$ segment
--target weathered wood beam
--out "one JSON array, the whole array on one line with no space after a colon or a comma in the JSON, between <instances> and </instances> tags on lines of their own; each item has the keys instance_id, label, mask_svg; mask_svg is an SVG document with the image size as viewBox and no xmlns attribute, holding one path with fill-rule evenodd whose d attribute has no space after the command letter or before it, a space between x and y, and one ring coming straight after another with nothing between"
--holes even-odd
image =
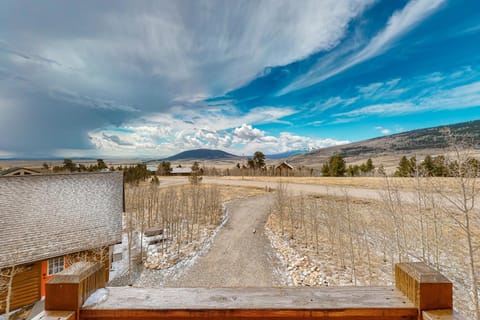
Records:
<instances>
[{"instance_id":1,"label":"weathered wood beam","mask_svg":"<svg viewBox=\"0 0 480 320\"><path fill-rule=\"evenodd\" d=\"M400 263L395 265L395 286L401 291L416 305L419 311L419 319L422 319L422 311L431 310L452 309L453 305L453 285L447 278L437 271L429 267L424 262L417 262L413 263Z\"/></svg>"},{"instance_id":2,"label":"weathered wood beam","mask_svg":"<svg viewBox=\"0 0 480 320\"><path fill-rule=\"evenodd\" d=\"M424 311L422 312L423 318L425 320L448 320L461 319L450 309L444 309L442 310L438 310Z\"/></svg>"},{"instance_id":3,"label":"weathered wood beam","mask_svg":"<svg viewBox=\"0 0 480 320\"><path fill-rule=\"evenodd\" d=\"M418 310L401 292L391 287L356 287L302 288L145 288L109 287L107 296L100 304L82 308L80 315L81 319L196 319L204 318L215 319L302 319L412 319L416 319Z\"/></svg>"},{"instance_id":4,"label":"weathered wood beam","mask_svg":"<svg viewBox=\"0 0 480 320\"><path fill-rule=\"evenodd\" d=\"M74 320L76 319L75 314L75 312L71 311L43 311L31 319L34 320Z\"/></svg>"}]
</instances>

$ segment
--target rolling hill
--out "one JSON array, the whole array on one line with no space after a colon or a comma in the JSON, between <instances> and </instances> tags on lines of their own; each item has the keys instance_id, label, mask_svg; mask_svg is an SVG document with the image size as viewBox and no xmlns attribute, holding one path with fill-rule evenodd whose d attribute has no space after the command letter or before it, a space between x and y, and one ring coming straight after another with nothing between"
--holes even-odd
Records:
<instances>
[{"instance_id":1,"label":"rolling hill","mask_svg":"<svg viewBox=\"0 0 480 320\"><path fill-rule=\"evenodd\" d=\"M452 134L458 137L467 138L476 143L477 147L480 140L480 120L430 128L415 130L387 136L380 137L339 146L315 150L303 155L299 155L289 158L289 162L296 165L313 165L322 163L331 156L337 154L341 154L349 162L363 161L369 158L393 158L398 159L399 156L408 155L416 155L423 156L427 154L442 154L448 146L448 140L443 132L445 129L449 129Z\"/></svg>"},{"instance_id":2,"label":"rolling hill","mask_svg":"<svg viewBox=\"0 0 480 320\"><path fill-rule=\"evenodd\" d=\"M193 150L190 150L182 152L167 158L161 160L170 161L177 161L184 160L182 161L191 160L230 160L241 159L241 157L220 150L204 149L197 149Z\"/></svg>"}]
</instances>

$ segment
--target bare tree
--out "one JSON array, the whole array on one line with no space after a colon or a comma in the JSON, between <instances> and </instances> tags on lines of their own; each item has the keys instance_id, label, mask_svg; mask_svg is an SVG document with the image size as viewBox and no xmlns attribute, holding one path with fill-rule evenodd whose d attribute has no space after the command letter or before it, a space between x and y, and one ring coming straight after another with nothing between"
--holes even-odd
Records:
<instances>
[{"instance_id":1,"label":"bare tree","mask_svg":"<svg viewBox=\"0 0 480 320\"><path fill-rule=\"evenodd\" d=\"M445 134L452 150L453 156L447 159L453 180L456 184L457 192L445 192L442 187L437 186L437 191L446 203L444 210L464 234L466 244L469 274L471 285L470 296L472 300L476 319L480 320L479 285L479 279L476 264L477 253L480 248L479 243L478 231L480 216L480 211L476 208L477 192L477 181L478 169L471 160L472 158L467 148L473 146L473 142L460 139L447 130Z\"/></svg>"},{"instance_id":2,"label":"bare tree","mask_svg":"<svg viewBox=\"0 0 480 320\"><path fill-rule=\"evenodd\" d=\"M354 220L353 214L350 208L350 197L345 189L343 191L344 195L345 207L345 217L347 222L347 226L349 242L350 251L350 255L352 274L351 273L352 281L356 287L357 284L356 269L354 239L354 232L353 228Z\"/></svg>"},{"instance_id":3,"label":"bare tree","mask_svg":"<svg viewBox=\"0 0 480 320\"><path fill-rule=\"evenodd\" d=\"M5 301L3 303L5 306L5 320L10 320L11 302L13 290L13 285L15 276L25 271L25 266L12 265L12 266L5 268L0 271L0 289L4 288L0 292L6 291ZM0 301L0 305L2 304Z\"/></svg>"},{"instance_id":4,"label":"bare tree","mask_svg":"<svg viewBox=\"0 0 480 320\"><path fill-rule=\"evenodd\" d=\"M407 248L406 243L406 238L404 226L405 224L404 217L400 211L402 207L402 201L400 193L397 186L392 182L390 178L385 177L385 183L384 190L381 194L383 201L385 212L388 218L385 221L387 227L390 223L390 229L393 230L393 234L395 239L397 258L397 262L402 262L405 256ZM392 258L392 267L393 269L394 262Z\"/></svg>"},{"instance_id":5,"label":"bare tree","mask_svg":"<svg viewBox=\"0 0 480 320\"><path fill-rule=\"evenodd\" d=\"M282 235L284 235L285 231L285 221L284 221L287 214L286 209L287 211L289 197L287 185L280 180L277 184L276 192L275 197L275 209L279 217Z\"/></svg>"}]
</instances>

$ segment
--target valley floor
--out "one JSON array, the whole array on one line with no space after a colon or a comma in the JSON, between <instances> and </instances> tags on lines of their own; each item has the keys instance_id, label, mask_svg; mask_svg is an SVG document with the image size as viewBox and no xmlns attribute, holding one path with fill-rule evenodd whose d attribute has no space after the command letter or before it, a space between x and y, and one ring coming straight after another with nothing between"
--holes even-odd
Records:
<instances>
[{"instance_id":1,"label":"valley floor","mask_svg":"<svg viewBox=\"0 0 480 320\"><path fill-rule=\"evenodd\" d=\"M389 239L374 228L353 239L358 247L351 250L356 258L354 276L351 261L352 255L346 251L339 257L325 231L317 240L317 246L314 251L312 235L295 225L295 235L285 231L275 212L276 193L268 193L263 195L230 201L225 206L225 217L222 223L198 251L173 267L162 270L151 270L143 268L133 284L140 287L250 287L299 286L372 285L391 285L393 281L393 266L397 259L392 252L388 252L387 241L393 246L394 238ZM351 201L351 210L356 214L368 215L369 219L380 217L385 212L382 183L383 178L327 179L281 178L282 183L288 188L290 199L304 197L320 201L336 198L337 203L333 203L332 211L335 206L343 206L341 197L347 194ZM437 262L440 270L454 282L456 306L462 314L470 307L468 277L462 248L453 247L449 239L445 237L440 241L450 247L442 251ZM204 183L226 186L251 187L268 191L279 187L279 178L249 178L241 179L204 177ZM397 194L402 200L402 210L415 210L416 193L413 179L399 180L402 184L395 184ZM188 180L184 178L162 178L159 185L164 187L188 184ZM422 254L413 244L411 249L404 248L406 261L420 261ZM370 250L368 263L361 245L366 245ZM447 191L453 186L453 182L443 183ZM376 222L372 220L365 221L373 226ZM348 245L347 238L343 238L344 245ZM448 225L449 234L454 229Z\"/></svg>"}]
</instances>

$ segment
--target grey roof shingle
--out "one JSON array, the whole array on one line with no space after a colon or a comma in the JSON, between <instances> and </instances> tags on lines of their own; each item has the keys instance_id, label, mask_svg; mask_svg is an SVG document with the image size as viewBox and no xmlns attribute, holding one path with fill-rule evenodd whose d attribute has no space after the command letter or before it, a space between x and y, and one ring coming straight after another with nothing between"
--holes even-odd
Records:
<instances>
[{"instance_id":1,"label":"grey roof shingle","mask_svg":"<svg viewBox=\"0 0 480 320\"><path fill-rule=\"evenodd\" d=\"M107 173L72 174L0 177L0 268L16 264L28 263L66 254L95 248L121 242L121 237L123 202L123 176L121 172L109 172Z\"/></svg>"}]
</instances>

